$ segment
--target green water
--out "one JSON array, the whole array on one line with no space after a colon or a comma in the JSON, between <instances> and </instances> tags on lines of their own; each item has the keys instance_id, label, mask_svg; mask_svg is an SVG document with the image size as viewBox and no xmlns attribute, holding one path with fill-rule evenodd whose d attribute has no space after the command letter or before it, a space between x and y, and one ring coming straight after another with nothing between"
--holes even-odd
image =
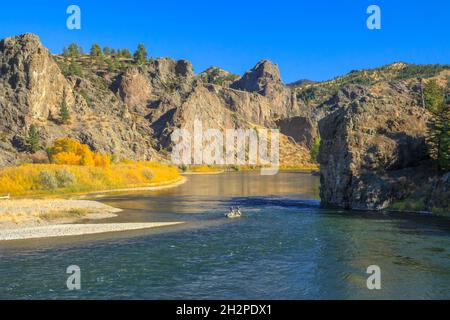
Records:
<instances>
[{"instance_id":1,"label":"green water","mask_svg":"<svg viewBox=\"0 0 450 320\"><path fill-rule=\"evenodd\" d=\"M46 298L130 299L366 299L446 299L450 298L450 223L448 219L424 216L344 212L320 209L318 199L319 178L304 173L284 172L272 177L262 177L255 172L205 176L191 176L186 184L175 189L143 193L116 194L101 199L106 203L124 209L124 213L108 222L131 221L186 221L186 225L161 229L90 236L0 243L0 299ZM69 291L66 286L66 267L77 264L81 269L81 290ZM381 290L368 290L366 268L371 265L378 265L381 269ZM227 220L222 216L230 205L240 205L245 217L235 220Z\"/></svg>"}]
</instances>

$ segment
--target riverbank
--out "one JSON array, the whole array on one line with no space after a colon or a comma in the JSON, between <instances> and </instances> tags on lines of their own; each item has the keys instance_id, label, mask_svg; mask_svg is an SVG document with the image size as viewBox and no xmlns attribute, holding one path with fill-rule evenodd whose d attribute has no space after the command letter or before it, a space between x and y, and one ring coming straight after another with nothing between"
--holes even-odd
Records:
<instances>
[{"instance_id":1,"label":"riverbank","mask_svg":"<svg viewBox=\"0 0 450 320\"><path fill-rule=\"evenodd\" d=\"M176 187L186 183L187 179L186 177L181 176L177 178L163 183L148 184L148 186L138 187L125 188L117 189L109 189L96 191L84 194L78 197L82 198L85 197L98 196L103 194L119 192L140 191L155 191L167 189Z\"/></svg>"},{"instance_id":2,"label":"riverbank","mask_svg":"<svg viewBox=\"0 0 450 320\"><path fill-rule=\"evenodd\" d=\"M96 201L84 200L50 199L18 199L6 200L0 200L0 241L70 236L144 229L175 225L184 222L150 223L143 223L87 224L77 225L80 221L105 219L115 217L121 210ZM176 187L188 181L184 176L173 180L144 187L106 190L100 191L96 191L94 195L112 192L137 191L153 191Z\"/></svg>"},{"instance_id":3,"label":"riverbank","mask_svg":"<svg viewBox=\"0 0 450 320\"><path fill-rule=\"evenodd\" d=\"M103 167L72 165L48 164L30 164L0 169L0 196L9 195L13 198L24 198L50 196L57 196L73 194L80 194L140 188L144 189L165 186L180 182L181 176L179 170L174 166L152 162L123 162Z\"/></svg>"}]
</instances>

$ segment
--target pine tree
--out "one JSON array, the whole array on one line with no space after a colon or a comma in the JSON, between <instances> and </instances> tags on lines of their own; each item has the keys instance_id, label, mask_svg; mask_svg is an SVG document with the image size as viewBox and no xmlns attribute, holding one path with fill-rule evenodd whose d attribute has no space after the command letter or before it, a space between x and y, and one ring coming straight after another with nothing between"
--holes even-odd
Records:
<instances>
[{"instance_id":1,"label":"pine tree","mask_svg":"<svg viewBox=\"0 0 450 320\"><path fill-rule=\"evenodd\" d=\"M70 114L69 109L67 105L66 98L65 94L62 102L60 106L60 120L62 124L67 124L70 120Z\"/></svg>"},{"instance_id":2,"label":"pine tree","mask_svg":"<svg viewBox=\"0 0 450 320\"><path fill-rule=\"evenodd\" d=\"M103 55L103 53L101 47L97 44L93 44L91 48L90 55L95 58L96 57L102 57Z\"/></svg>"},{"instance_id":3,"label":"pine tree","mask_svg":"<svg viewBox=\"0 0 450 320\"><path fill-rule=\"evenodd\" d=\"M118 53L119 51L119 56L127 59L131 59L132 57L131 52L127 49L126 48L121 50L119 49Z\"/></svg>"},{"instance_id":4,"label":"pine tree","mask_svg":"<svg viewBox=\"0 0 450 320\"><path fill-rule=\"evenodd\" d=\"M68 48L68 52L70 56L70 57L75 58L79 56L79 49L77 44L75 43L71 43L73 44L70 44Z\"/></svg>"},{"instance_id":5,"label":"pine tree","mask_svg":"<svg viewBox=\"0 0 450 320\"><path fill-rule=\"evenodd\" d=\"M64 47L63 50L63 54L62 54L64 58L69 58L70 56L70 55L69 51L67 47Z\"/></svg>"},{"instance_id":6,"label":"pine tree","mask_svg":"<svg viewBox=\"0 0 450 320\"><path fill-rule=\"evenodd\" d=\"M444 104L444 89L434 80L429 80L426 84L423 90L423 97L426 109L433 113L439 113Z\"/></svg>"},{"instance_id":7,"label":"pine tree","mask_svg":"<svg viewBox=\"0 0 450 320\"><path fill-rule=\"evenodd\" d=\"M450 104L445 100L444 89L438 85L436 81L432 80L427 83L424 89L424 99L426 108L432 113L432 115L429 126L429 130L427 139L430 157L436 161L439 169L448 171L450 168Z\"/></svg>"},{"instance_id":8,"label":"pine tree","mask_svg":"<svg viewBox=\"0 0 450 320\"><path fill-rule=\"evenodd\" d=\"M40 150L40 140L39 133L35 125L33 124L31 124L29 128L26 140L26 142L30 151L34 153Z\"/></svg>"},{"instance_id":9,"label":"pine tree","mask_svg":"<svg viewBox=\"0 0 450 320\"><path fill-rule=\"evenodd\" d=\"M142 65L142 64L146 63L148 57L148 53L144 45L145 44L139 44L137 50L134 55L134 59L136 64Z\"/></svg>"},{"instance_id":10,"label":"pine tree","mask_svg":"<svg viewBox=\"0 0 450 320\"><path fill-rule=\"evenodd\" d=\"M105 56L109 56L111 53L111 52L110 48L106 46L106 47L103 48L103 53Z\"/></svg>"}]
</instances>

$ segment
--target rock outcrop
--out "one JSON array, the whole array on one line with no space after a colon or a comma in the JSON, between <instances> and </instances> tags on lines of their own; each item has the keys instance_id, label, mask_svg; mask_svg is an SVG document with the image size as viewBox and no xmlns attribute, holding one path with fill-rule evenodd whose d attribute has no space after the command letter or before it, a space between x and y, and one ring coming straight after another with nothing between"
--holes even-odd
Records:
<instances>
[{"instance_id":1,"label":"rock outcrop","mask_svg":"<svg viewBox=\"0 0 450 320\"><path fill-rule=\"evenodd\" d=\"M147 76L137 67L133 67L126 70L120 77L119 82L119 86L118 91L120 96L129 107L140 105L144 105L148 104L151 94L151 90L150 83Z\"/></svg>"},{"instance_id":2,"label":"rock outcrop","mask_svg":"<svg viewBox=\"0 0 450 320\"><path fill-rule=\"evenodd\" d=\"M294 139L294 141L308 148L310 148L314 142L315 139L319 136L318 131L317 124L312 121L309 117L296 116L294 117L283 119L276 121L277 126L280 128L280 132Z\"/></svg>"},{"instance_id":3,"label":"rock outcrop","mask_svg":"<svg viewBox=\"0 0 450 320\"><path fill-rule=\"evenodd\" d=\"M283 86L278 66L267 60L262 60L255 65L255 67L248 71L239 79L234 82L231 87L235 89L258 93L265 96L270 96L274 90Z\"/></svg>"},{"instance_id":4,"label":"rock outcrop","mask_svg":"<svg viewBox=\"0 0 450 320\"><path fill-rule=\"evenodd\" d=\"M0 96L1 102L5 109L14 109L26 115L31 119L44 121L50 118L57 116L61 104L64 98L69 106L73 105L74 99L71 87L60 71L47 49L43 47L38 37L32 34L27 34L17 37L3 39L0 43L0 65L1 75Z\"/></svg>"},{"instance_id":5,"label":"rock outcrop","mask_svg":"<svg viewBox=\"0 0 450 320\"><path fill-rule=\"evenodd\" d=\"M432 210L443 210L450 213L450 171L438 179L433 183L431 192L428 201L428 207Z\"/></svg>"},{"instance_id":6,"label":"rock outcrop","mask_svg":"<svg viewBox=\"0 0 450 320\"><path fill-rule=\"evenodd\" d=\"M293 91L292 91L282 82L278 66L267 60L262 60L253 68L245 73L242 77L231 84L230 88L243 91L254 92L265 97L270 101L272 117L276 119L300 115L300 105Z\"/></svg>"},{"instance_id":7,"label":"rock outcrop","mask_svg":"<svg viewBox=\"0 0 450 320\"><path fill-rule=\"evenodd\" d=\"M424 109L414 104L414 100L399 95L390 99L375 97L368 95L355 100L349 105L336 111L319 122L321 141L319 160L321 167L321 193L322 205L328 207L338 207L347 209L376 210L387 208L393 200L403 199L420 187L417 183L413 168L420 165L427 157L425 138L427 130L428 114Z\"/></svg>"}]
</instances>

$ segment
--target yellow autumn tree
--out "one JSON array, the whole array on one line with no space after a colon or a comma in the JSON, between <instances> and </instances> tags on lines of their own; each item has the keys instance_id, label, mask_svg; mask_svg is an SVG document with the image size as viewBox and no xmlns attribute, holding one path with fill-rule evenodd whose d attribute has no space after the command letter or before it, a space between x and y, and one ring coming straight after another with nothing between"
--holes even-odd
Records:
<instances>
[{"instance_id":1,"label":"yellow autumn tree","mask_svg":"<svg viewBox=\"0 0 450 320\"><path fill-rule=\"evenodd\" d=\"M110 165L111 161L110 157L107 154L95 153L90 150L89 146L85 145L74 139L70 138L62 138L55 141L53 146L48 149L49 156L52 163L59 164L72 165L91 166L106 167Z\"/></svg>"},{"instance_id":2,"label":"yellow autumn tree","mask_svg":"<svg viewBox=\"0 0 450 320\"><path fill-rule=\"evenodd\" d=\"M61 152L52 156L52 163L62 165L80 165L81 163L81 156L76 154L73 152Z\"/></svg>"}]
</instances>

